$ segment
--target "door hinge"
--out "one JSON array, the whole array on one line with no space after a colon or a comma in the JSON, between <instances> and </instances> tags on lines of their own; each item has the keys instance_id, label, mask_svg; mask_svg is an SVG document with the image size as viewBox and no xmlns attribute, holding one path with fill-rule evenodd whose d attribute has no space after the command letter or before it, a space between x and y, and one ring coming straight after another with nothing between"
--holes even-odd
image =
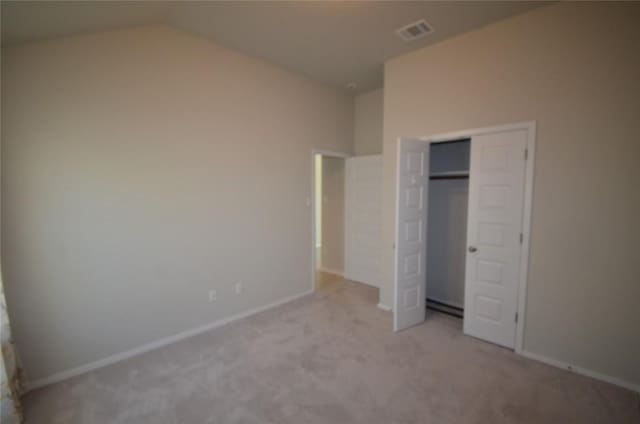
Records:
<instances>
[{"instance_id":1,"label":"door hinge","mask_svg":"<svg viewBox=\"0 0 640 424\"><path fill-rule=\"evenodd\" d=\"M523 234L521 231L520 236L520 244L524 243L523 242Z\"/></svg>"},{"instance_id":2,"label":"door hinge","mask_svg":"<svg viewBox=\"0 0 640 424\"><path fill-rule=\"evenodd\" d=\"M524 157L525 160L529 159L528 158L528 148L525 148Z\"/></svg>"},{"instance_id":3,"label":"door hinge","mask_svg":"<svg viewBox=\"0 0 640 424\"><path fill-rule=\"evenodd\" d=\"M515 317L515 321L517 324L518 320L518 314L516 311Z\"/></svg>"}]
</instances>

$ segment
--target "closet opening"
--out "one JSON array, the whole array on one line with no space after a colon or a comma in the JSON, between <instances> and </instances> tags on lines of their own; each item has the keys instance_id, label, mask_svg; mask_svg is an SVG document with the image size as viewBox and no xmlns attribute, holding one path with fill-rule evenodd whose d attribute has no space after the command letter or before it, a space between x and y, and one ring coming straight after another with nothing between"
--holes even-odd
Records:
<instances>
[{"instance_id":1,"label":"closet opening","mask_svg":"<svg viewBox=\"0 0 640 424\"><path fill-rule=\"evenodd\" d=\"M464 314L465 286L465 267L467 239L467 218L469 191L470 138L460 139L429 144L429 179L427 227L426 308L463 319Z\"/></svg>"}]
</instances>

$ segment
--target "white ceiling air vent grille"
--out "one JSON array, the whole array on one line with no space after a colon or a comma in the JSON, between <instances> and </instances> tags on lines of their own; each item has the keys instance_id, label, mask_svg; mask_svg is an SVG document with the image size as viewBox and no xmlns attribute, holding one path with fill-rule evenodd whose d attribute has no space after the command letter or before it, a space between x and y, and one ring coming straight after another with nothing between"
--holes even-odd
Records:
<instances>
[{"instance_id":1,"label":"white ceiling air vent grille","mask_svg":"<svg viewBox=\"0 0 640 424\"><path fill-rule=\"evenodd\" d=\"M433 30L429 24L423 19L415 22L407 25L395 31L405 42L410 42L430 34Z\"/></svg>"}]
</instances>

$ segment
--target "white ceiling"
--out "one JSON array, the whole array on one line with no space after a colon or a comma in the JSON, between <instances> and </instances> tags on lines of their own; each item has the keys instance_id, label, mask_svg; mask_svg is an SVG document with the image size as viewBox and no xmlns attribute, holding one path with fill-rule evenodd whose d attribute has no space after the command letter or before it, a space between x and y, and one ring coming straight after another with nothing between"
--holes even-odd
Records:
<instances>
[{"instance_id":1,"label":"white ceiling","mask_svg":"<svg viewBox=\"0 0 640 424\"><path fill-rule=\"evenodd\" d=\"M538 2L480 2L358 1L300 1L286 2L274 1L158 2L154 1L52 2L2 1L2 44L6 45L82 33L156 23L162 23L209 38L225 46L259 57L327 84L345 90L348 83L355 82L357 86L356 93L383 86L383 63L388 59L496 21L545 4ZM435 31L431 35L406 44L396 34L394 30L422 18L426 19Z\"/></svg>"}]
</instances>

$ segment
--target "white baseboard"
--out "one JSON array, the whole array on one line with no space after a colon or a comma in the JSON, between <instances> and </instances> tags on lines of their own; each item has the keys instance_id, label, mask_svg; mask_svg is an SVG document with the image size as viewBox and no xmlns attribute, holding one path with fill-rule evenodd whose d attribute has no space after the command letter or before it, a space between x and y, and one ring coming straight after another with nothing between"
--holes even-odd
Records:
<instances>
[{"instance_id":1,"label":"white baseboard","mask_svg":"<svg viewBox=\"0 0 640 424\"><path fill-rule=\"evenodd\" d=\"M577 366L572 365L568 363L524 350L521 350L520 354L530 359L534 360L578 374L609 383L618 386L640 393L640 384L623 380Z\"/></svg>"},{"instance_id":2,"label":"white baseboard","mask_svg":"<svg viewBox=\"0 0 640 424\"><path fill-rule=\"evenodd\" d=\"M377 306L380 309L387 312L391 312L392 310L392 308L381 303L378 303Z\"/></svg>"},{"instance_id":3,"label":"white baseboard","mask_svg":"<svg viewBox=\"0 0 640 424\"><path fill-rule=\"evenodd\" d=\"M23 393L86 373L124 360L159 348L233 322L312 294L312 289L302 293L284 298L278 301L215 321L211 323L164 338L81 366L52 374L52 375L41 379L26 382ZM525 357L552 366L622 387L640 393L640 384L623 380L554 359L524 350L519 353ZM387 312L391 312L392 308L379 302L376 307ZM334 271L324 270L322 271L341 275Z\"/></svg>"},{"instance_id":4,"label":"white baseboard","mask_svg":"<svg viewBox=\"0 0 640 424\"><path fill-rule=\"evenodd\" d=\"M327 273L342 277L344 278L344 273L343 271L339 271L323 267L319 267L318 271Z\"/></svg>"},{"instance_id":5,"label":"white baseboard","mask_svg":"<svg viewBox=\"0 0 640 424\"><path fill-rule=\"evenodd\" d=\"M309 295L313 293L312 289L302 293L287 297L267 305L236 314L229 317L220 319L211 323L164 338L93 362L74 368L55 373L47 377L31 381L26 382L23 393L86 373L124 360L159 348L196 335L225 325L230 323L273 308Z\"/></svg>"}]
</instances>

